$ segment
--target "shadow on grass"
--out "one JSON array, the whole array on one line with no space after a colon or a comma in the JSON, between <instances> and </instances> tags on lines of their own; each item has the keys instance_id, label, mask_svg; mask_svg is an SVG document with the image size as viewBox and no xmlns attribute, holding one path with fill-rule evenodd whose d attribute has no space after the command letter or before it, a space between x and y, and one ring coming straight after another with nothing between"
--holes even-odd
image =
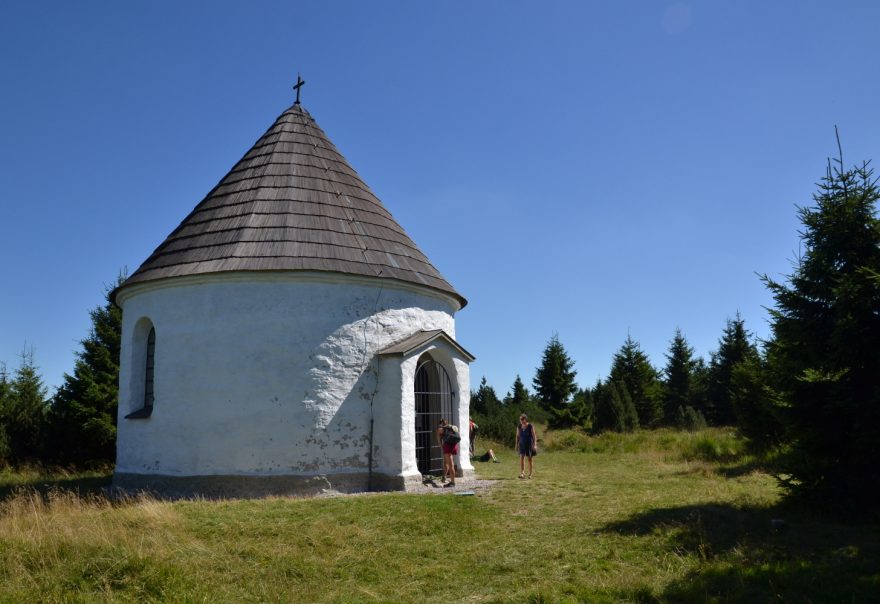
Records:
<instances>
[{"instance_id":1,"label":"shadow on grass","mask_svg":"<svg viewBox=\"0 0 880 604\"><path fill-rule=\"evenodd\" d=\"M25 479L21 478L13 482L0 482L0 503L12 497L21 490L34 490L45 498L50 491L60 490L74 493L80 496L99 495L103 494L105 488L111 486L112 474L108 473L104 475L76 476L63 476L55 477L43 475Z\"/></svg>"},{"instance_id":2,"label":"shadow on grass","mask_svg":"<svg viewBox=\"0 0 880 604\"><path fill-rule=\"evenodd\" d=\"M704 504L652 510L604 527L603 531L624 535L661 537L666 539L670 551L697 559L696 567L683 578L668 585L655 601L672 602L861 602L876 601L880 592L880 527L876 524L840 524L787 507L740 507L723 504Z\"/></svg>"},{"instance_id":3,"label":"shadow on grass","mask_svg":"<svg viewBox=\"0 0 880 604\"><path fill-rule=\"evenodd\" d=\"M764 462L760 461L749 461L737 464L729 464L723 465L715 471L720 475L729 478L735 478L751 474L757 472L768 474L772 474L774 469Z\"/></svg>"}]
</instances>

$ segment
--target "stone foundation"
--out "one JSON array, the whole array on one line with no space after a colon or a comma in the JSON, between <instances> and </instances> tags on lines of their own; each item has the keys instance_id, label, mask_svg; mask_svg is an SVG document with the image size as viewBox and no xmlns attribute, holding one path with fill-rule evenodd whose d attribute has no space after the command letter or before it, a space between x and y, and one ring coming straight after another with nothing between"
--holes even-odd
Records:
<instances>
[{"instance_id":1,"label":"stone foundation","mask_svg":"<svg viewBox=\"0 0 880 604\"><path fill-rule=\"evenodd\" d=\"M343 493L354 493L370 491L409 491L421 485L421 476L394 476L378 473L372 474L372 490L369 484L369 476L365 473L348 473L307 476L288 475L284 476L216 475L186 476L175 476L151 474L117 473L113 476L113 488L123 492L132 493L144 492L164 498L184 498L203 497L211 499L242 498L258 498L274 496L315 496L330 492Z\"/></svg>"}]
</instances>

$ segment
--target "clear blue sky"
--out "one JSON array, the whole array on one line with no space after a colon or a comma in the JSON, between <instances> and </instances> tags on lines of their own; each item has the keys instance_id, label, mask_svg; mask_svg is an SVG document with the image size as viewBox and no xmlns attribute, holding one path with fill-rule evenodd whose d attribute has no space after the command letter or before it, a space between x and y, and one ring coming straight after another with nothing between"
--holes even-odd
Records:
<instances>
[{"instance_id":1,"label":"clear blue sky","mask_svg":"<svg viewBox=\"0 0 880 604\"><path fill-rule=\"evenodd\" d=\"M24 346L32 347L46 385L59 385L90 325L88 314L122 267L134 271L293 100L291 87L299 70L307 81L302 103L434 264L471 303L457 315L458 340L479 358L472 366L472 386L484 375L502 396L519 373L529 386L544 346L555 331L573 359L583 387L608 374L612 355L631 333L659 368L676 326L704 358L715 348L726 319L739 311L755 334L766 337L768 294L755 273L786 274L798 249L796 204L808 204L829 155L835 153L834 124L840 128L847 163L880 157L879 2L774 1L366 2L52 2L7 0L0 5L0 263L0 360L15 369Z\"/></svg>"}]
</instances>

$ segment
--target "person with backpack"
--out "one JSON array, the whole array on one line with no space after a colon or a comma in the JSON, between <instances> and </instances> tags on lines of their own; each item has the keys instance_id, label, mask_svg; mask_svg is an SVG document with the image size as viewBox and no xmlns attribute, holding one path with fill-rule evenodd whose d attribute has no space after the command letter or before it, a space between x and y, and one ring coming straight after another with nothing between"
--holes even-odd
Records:
<instances>
[{"instance_id":1,"label":"person with backpack","mask_svg":"<svg viewBox=\"0 0 880 604\"><path fill-rule=\"evenodd\" d=\"M455 482L456 474L453 456L459 454L459 443L461 439L458 427L451 424L444 418L440 420L437 432L437 437L442 449L444 465L444 472L442 480L445 484L448 475L451 481L443 486L447 487L455 487Z\"/></svg>"}]
</instances>

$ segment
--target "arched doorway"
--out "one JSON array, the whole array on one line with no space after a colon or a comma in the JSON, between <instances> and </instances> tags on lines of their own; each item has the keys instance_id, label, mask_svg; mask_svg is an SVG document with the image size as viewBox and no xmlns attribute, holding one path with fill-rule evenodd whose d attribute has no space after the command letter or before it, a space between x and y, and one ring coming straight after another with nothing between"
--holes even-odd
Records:
<instances>
[{"instance_id":1,"label":"arched doorway","mask_svg":"<svg viewBox=\"0 0 880 604\"><path fill-rule=\"evenodd\" d=\"M444 367L425 354L419 361L414 379L415 417L415 437L417 465L421 474L441 473L443 469L442 452L435 435L441 418L445 418L457 425L457 419L454 415L452 383Z\"/></svg>"}]
</instances>

